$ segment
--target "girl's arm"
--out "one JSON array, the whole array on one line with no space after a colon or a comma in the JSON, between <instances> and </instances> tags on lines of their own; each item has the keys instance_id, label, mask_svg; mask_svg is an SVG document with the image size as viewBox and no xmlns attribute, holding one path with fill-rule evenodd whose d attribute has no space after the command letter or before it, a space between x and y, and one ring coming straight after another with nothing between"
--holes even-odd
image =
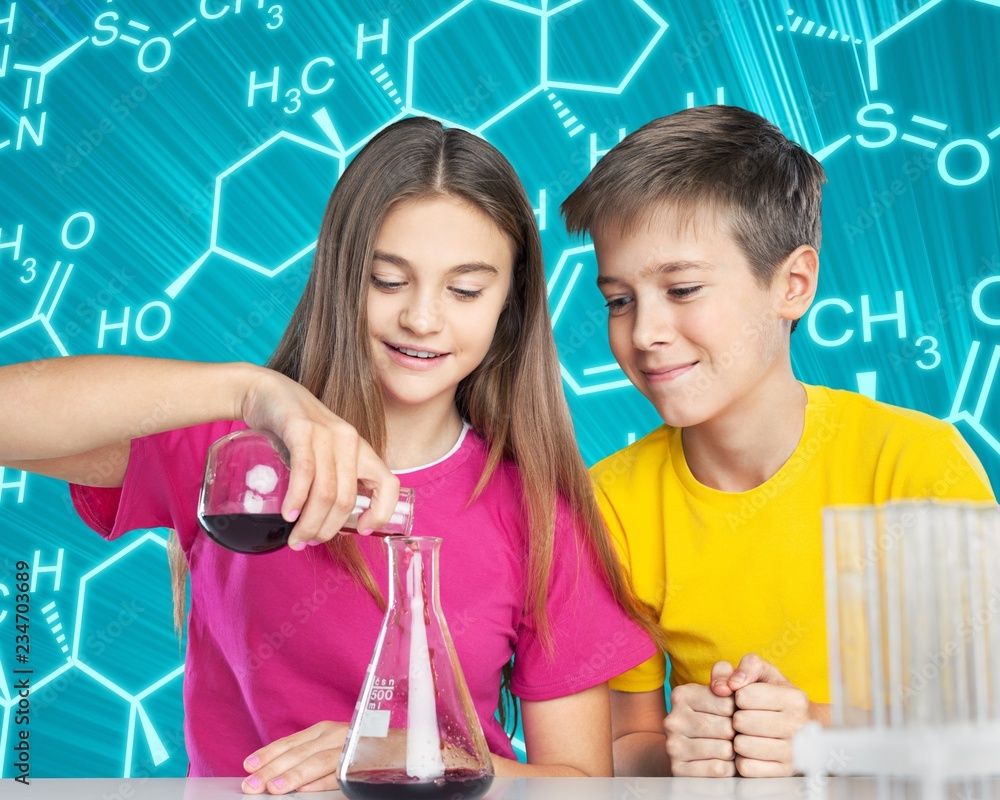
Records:
<instances>
[{"instance_id":1,"label":"girl's arm","mask_svg":"<svg viewBox=\"0 0 1000 800\"><path fill-rule=\"evenodd\" d=\"M525 776L546 777L579 776L611 777L613 773L613 761L611 731L611 710L608 685L604 683L574 694L546 701L521 701L521 711L525 742L529 763L525 764L493 755L493 761L497 776L510 777Z\"/></svg>"},{"instance_id":2,"label":"girl's arm","mask_svg":"<svg viewBox=\"0 0 1000 800\"><path fill-rule=\"evenodd\" d=\"M47 467L67 474L56 476L83 482L88 476L86 453L119 448L139 436L215 420L239 418L240 396L252 378L254 367L247 364L206 364L144 358L109 356L82 356L21 363L0 368L0 417L5 421L0 431L0 463L48 475ZM125 472L123 463L115 473L106 476L100 485L120 485Z\"/></svg>"},{"instance_id":3,"label":"girl's arm","mask_svg":"<svg viewBox=\"0 0 1000 800\"><path fill-rule=\"evenodd\" d=\"M663 688L652 691L635 693L619 691L611 691L612 725L615 771L618 776L671 776L671 768L666 746L667 742L663 721L667 715Z\"/></svg>"},{"instance_id":4,"label":"girl's arm","mask_svg":"<svg viewBox=\"0 0 1000 800\"><path fill-rule=\"evenodd\" d=\"M122 486L127 468L131 438L219 420L243 420L251 427L274 431L289 449L292 475L281 513L287 520L299 520L288 539L290 544L312 540L325 541L335 535L354 506L358 478L375 485L375 500L358 526L376 528L392 516L398 496L399 482L359 434L298 383L272 370L245 363L216 364L121 356L82 356L23 363L0 368L0 465L95 486Z\"/></svg>"}]
</instances>

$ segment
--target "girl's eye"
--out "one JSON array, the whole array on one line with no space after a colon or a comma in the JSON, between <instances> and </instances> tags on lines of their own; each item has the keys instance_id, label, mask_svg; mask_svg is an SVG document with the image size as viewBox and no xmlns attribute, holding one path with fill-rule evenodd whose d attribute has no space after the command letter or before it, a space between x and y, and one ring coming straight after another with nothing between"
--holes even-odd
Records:
<instances>
[{"instance_id":1,"label":"girl's eye","mask_svg":"<svg viewBox=\"0 0 1000 800\"><path fill-rule=\"evenodd\" d=\"M484 290L480 289L476 290L464 289L456 287L451 287L451 291L458 297L462 299L474 299L482 296Z\"/></svg>"},{"instance_id":2,"label":"girl's eye","mask_svg":"<svg viewBox=\"0 0 1000 800\"><path fill-rule=\"evenodd\" d=\"M404 286L406 282L402 281L389 281L383 280L373 275L371 277L371 283L377 288L384 291L394 291Z\"/></svg>"},{"instance_id":3,"label":"girl's eye","mask_svg":"<svg viewBox=\"0 0 1000 800\"><path fill-rule=\"evenodd\" d=\"M677 298L686 298L698 292L703 287L700 285L693 286L689 286L673 287L668 290L668 294Z\"/></svg>"},{"instance_id":4,"label":"girl's eye","mask_svg":"<svg viewBox=\"0 0 1000 800\"><path fill-rule=\"evenodd\" d=\"M620 297L607 300L606 305L609 311L609 315L613 316L624 313L627 309L632 300L630 297Z\"/></svg>"}]
</instances>

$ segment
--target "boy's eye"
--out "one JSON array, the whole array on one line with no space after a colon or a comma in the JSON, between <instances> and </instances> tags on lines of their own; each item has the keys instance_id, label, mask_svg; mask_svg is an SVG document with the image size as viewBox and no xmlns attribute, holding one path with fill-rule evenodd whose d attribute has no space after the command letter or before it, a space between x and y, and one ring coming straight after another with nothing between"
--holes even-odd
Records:
<instances>
[{"instance_id":1,"label":"boy's eye","mask_svg":"<svg viewBox=\"0 0 1000 800\"><path fill-rule=\"evenodd\" d=\"M619 315L625 312L632 301L632 298L628 297L609 298L606 303L606 305L611 316Z\"/></svg>"},{"instance_id":2,"label":"boy's eye","mask_svg":"<svg viewBox=\"0 0 1000 800\"><path fill-rule=\"evenodd\" d=\"M483 289L468 289L456 287L450 287L452 292L461 299L474 299L483 295Z\"/></svg>"},{"instance_id":3,"label":"boy's eye","mask_svg":"<svg viewBox=\"0 0 1000 800\"><path fill-rule=\"evenodd\" d=\"M371 283L377 288L384 291L394 291L404 286L406 281L383 280L373 275L371 275Z\"/></svg>"},{"instance_id":4,"label":"boy's eye","mask_svg":"<svg viewBox=\"0 0 1000 800\"><path fill-rule=\"evenodd\" d=\"M698 292L703 287L700 285L696 285L692 286L671 287L667 292L672 296L678 298L686 298Z\"/></svg>"}]
</instances>

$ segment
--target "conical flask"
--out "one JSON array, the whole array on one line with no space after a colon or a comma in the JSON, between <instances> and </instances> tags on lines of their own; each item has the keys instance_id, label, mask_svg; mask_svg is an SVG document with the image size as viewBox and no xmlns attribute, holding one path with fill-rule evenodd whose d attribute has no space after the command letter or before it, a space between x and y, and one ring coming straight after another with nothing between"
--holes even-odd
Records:
<instances>
[{"instance_id":1,"label":"conical flask","mask_svg":"<svg viewBox=\"0 0 1000 800\"><path fill-rule=\"evenodd\" d=\"M388 607L342 753L337 773L341 789L350 800L388 800L396 798L478 798L487 791L493 780L493 764L478 717L472 702L439 603L438 578L438 553L441 539L425 537L394 537L385 539L389 552L389 588Z\"/></svg>"}]
</instances>

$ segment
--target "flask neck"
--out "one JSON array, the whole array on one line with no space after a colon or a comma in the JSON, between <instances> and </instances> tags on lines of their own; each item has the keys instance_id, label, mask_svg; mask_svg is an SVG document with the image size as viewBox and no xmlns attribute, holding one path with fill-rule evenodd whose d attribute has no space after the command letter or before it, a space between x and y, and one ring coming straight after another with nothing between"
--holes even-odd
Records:
<instances>
[{"instance_id":1,"label":"flask neck","mask_svg":"<svg viewBox=\"0 0 1000 800\"><path fill-rule=\"evenodd\" d=\"M441 539L432 537L387 537L386 541L389 553L389 571L390 577L388 602L390 609L409 609L437 614L439 605L438 555Z\"/></svg>"}]
</instances>

